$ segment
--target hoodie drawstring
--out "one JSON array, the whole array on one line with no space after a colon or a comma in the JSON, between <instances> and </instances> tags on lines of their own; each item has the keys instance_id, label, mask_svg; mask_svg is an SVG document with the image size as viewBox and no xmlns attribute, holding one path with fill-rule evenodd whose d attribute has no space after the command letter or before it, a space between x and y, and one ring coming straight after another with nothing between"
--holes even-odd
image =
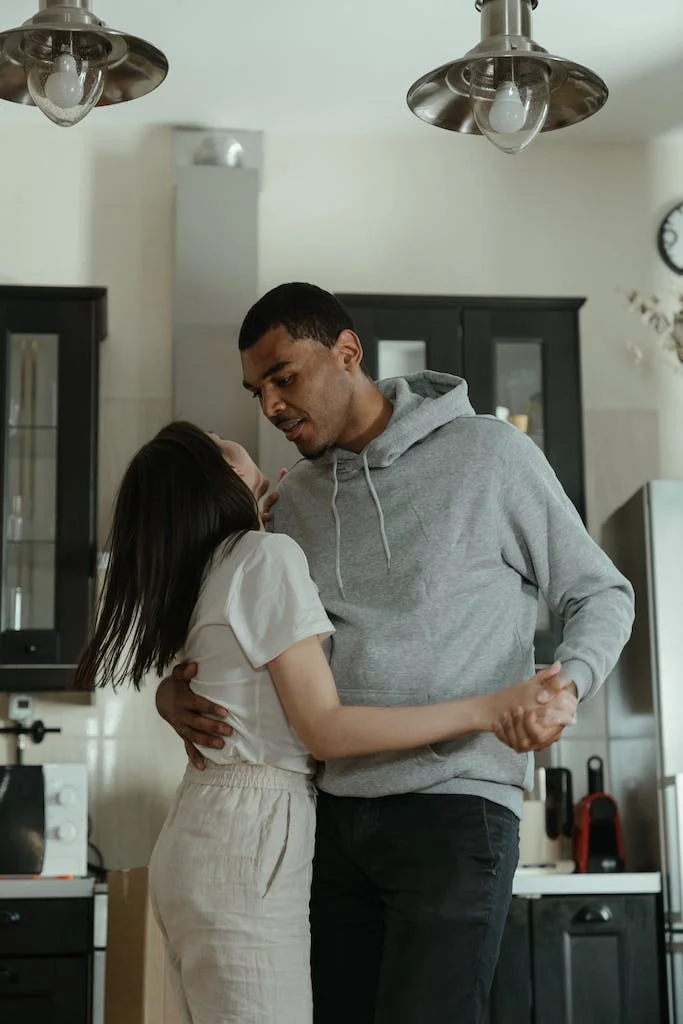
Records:
<instances>
[{"instance_id":1,"label":"hoodie drawstring","mask_svg":"<svg viewBox=\"0 0 683 1024\"><path fill-rule=\"evenodd\" d=\"M335 524L336 543L335 564L335 573L338 586L342 597L346 597L344 589L341 567L341 524L336 501L339 490L338 467L338 454L335 450L333 457L332 469L333 481L333 488L331 500L331 506ZM380 532L388 570L391 566L391 553L385 528L384 516L379 497L372 481L366 453L364 451L362 458L366 483L373 500L379 521Z\"/></svg>"},{"instance_id":2,"label":"hoodie drawstring","mask_svg":"<svg viewBox=\"0 0 683 1024\"><path fill-rule=\"evenodd\" d=\"M340 519L336 503L339 487L339 483L337 470L338 464L338 454L335 450L333 457L333 483L334 481L331 503L332 510L335 522L336 534L336 547L335 568L336 578L342 596L345 600L345 595L341 570L341 526Z\"/></svg>"},{"instance_id":3,"label":"hoodie drawstring","mask_svg":"<svg viewBox=\"0 0 683 1024\"><path fill-rule=\"evenodd\" d=\"M372 481L366 453L363 451L363 465L366 482L373 499L379 520L381 537L387 563L387 568L389 571L391 564L391 553L386 535L383 511L375 488Z\"/></svg>"}]
</instances>

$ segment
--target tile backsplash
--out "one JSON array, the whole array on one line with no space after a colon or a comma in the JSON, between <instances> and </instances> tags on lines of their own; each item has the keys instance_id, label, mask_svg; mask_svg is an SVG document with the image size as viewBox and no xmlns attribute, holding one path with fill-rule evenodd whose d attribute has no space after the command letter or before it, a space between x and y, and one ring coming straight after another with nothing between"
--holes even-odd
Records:
<instances>
[{"instance_id":1,"label":"tile backsplash","mask_svg":"<svg viewBox=\"0 0 683 1024\"><path fill-rule=\"evenodd\" d=\"M92 822L92 839L100 849L108 869L145 865L176 786L182 775L186 759L182 742L157 714L154 705L155 679L150 679L140 693L128 688L116 691L100 690L94 695L68 694L41 695L37 701L36 715L48 727L61 729L61 733L49 734L37 745L28 740L24 754L26 764L78 762L88 764L89 805ZM0 735L0 763L13 763L15 758L15 739ZM0 720L7 716L7 696L0 694Z\"/></svg>"}]
</instances>

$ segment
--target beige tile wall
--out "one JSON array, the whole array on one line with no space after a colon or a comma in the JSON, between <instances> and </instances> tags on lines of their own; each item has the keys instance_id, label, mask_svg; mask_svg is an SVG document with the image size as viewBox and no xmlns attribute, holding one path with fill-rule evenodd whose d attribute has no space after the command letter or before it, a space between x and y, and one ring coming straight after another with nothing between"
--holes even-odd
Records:
<instances>
[{"instance_id":1,"label":"beige tile wall","mask_svg":"<svg viewBox=\"0 0 683 1024\"><path fill-rule=\"evenodd\" d=\"M584 434L586 494L589 528L596 539L600 539L601 526L609 515L622 504L645 482L660 475L659 411L643 409L591 409L584 412Z\"/></svg>"},{"instance_id":2,"label":"beige tile wall","mask_svg":"<svg viewBox=\"0 0 683 1024\"><path fill-rule=\"evenodd\" d=\"M182 774L185 759L182 744L154 711L154 680L142 691L99 691L93 698L77 695L52 695L38 700L38 714L48 726L61 728L61 734L46 736L41 745L27 744L25 763L82 762L88 764L90 813L93 821L93 839L102 850L109 868L145 865L176 785ZM14 760L14 740L3 739L0 748L3 763ZM0 718L6 717L6 697L0 695Z\"/></svg>"}]
</instances>

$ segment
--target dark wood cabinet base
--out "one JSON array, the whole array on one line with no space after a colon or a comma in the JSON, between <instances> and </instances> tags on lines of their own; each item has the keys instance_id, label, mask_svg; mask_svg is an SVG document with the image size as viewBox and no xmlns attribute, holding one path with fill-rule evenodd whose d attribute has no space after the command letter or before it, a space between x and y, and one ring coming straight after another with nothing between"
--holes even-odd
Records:
<instances>
[{"instance_id":1,"label":"dark wood cabinet base","mask_svg":"<svg viewBox=\"0 0 683 1024\"><path fill-rule=\"evenodd\" d=\"M654 895L637 894L614 896L550 896L537 899L513 898L491 996L486 1024L666 1024L668 1019L663 957L661 899Z\"/></svg>"}]
</instances>

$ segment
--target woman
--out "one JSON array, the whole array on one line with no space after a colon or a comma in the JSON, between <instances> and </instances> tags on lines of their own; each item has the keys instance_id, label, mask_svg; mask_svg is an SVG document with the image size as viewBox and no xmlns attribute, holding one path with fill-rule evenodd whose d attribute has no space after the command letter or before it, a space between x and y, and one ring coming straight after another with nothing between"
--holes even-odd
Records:
<instances>
[{"instance_id":1,"label":"woman","mask_svg":"<svg viewBox=\"0 0 683 1024\"><path fill-rule=\"evenodd\" d=\"M291 538L262 531L257 504L269 485L244 449L179 421L166 427L134 457L123 478L116 505L110 544L110 561L94 634L77 670L76 685L81 689L130 679L137 688L148 671L160 673L178 657L198 663L192 689L228 709L233 735L222 750L202 750L213 763L201 773L189 765L154 851L150 866L150 886L156 915L164 935L186 1024L308 1024L311 1019L308 907L314 832L313 760L413 748L492 728L514 706L535 708L541 676L488 696L413 708L341 707L321 641L334 632L310 576L304 554ZM558 705L542 712L567 725L572 712Z\"/></svg>"}]
</instances>

